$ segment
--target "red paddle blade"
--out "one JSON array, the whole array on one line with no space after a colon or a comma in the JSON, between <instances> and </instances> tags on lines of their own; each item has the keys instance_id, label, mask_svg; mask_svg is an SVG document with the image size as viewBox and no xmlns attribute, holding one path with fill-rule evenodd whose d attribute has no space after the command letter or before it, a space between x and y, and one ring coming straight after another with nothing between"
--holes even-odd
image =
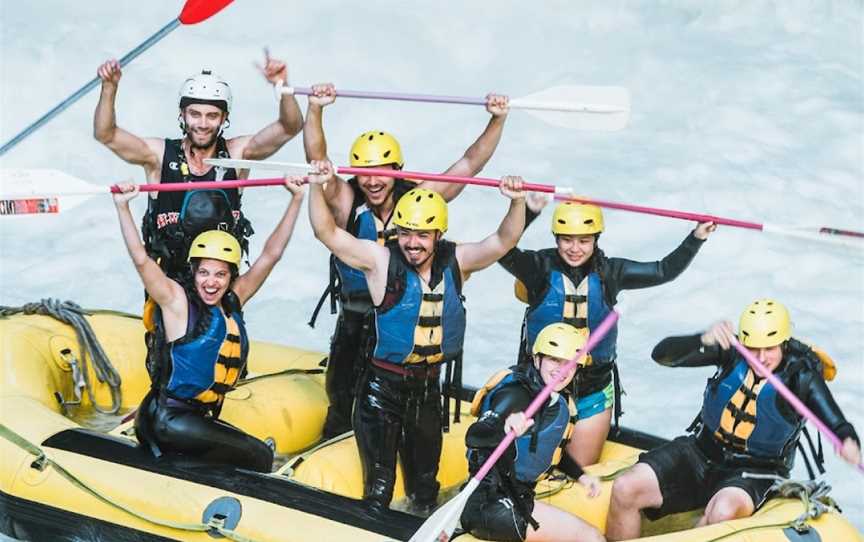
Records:
<instances>
[{"instance_id":1,"label":"red paddle blade","mask_svg":"<svg viewBox=\"0 0 864 542\"><path fill-rule=\"evenodd\" d=\"M193 25L206 20L220 11L234 0L187 0L178 18L183 25Z\"/></svg>"}]
</instances>

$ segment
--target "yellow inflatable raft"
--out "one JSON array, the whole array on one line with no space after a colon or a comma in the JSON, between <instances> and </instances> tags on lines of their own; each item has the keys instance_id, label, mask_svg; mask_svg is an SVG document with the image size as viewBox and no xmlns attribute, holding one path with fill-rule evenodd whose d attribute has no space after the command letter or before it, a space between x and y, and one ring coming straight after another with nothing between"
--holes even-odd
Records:
<instances>
[{"instance_id":1,"label":"yellow inflatable raft","mask_svg":"<svg viewBox=\"0 0 864 542\"><path fill-rule=\"evenodd\" d=\"M176 456L156 459L136 445L129 415L150 387L144 364L143 325L138 317L95 310L87 319L120 380L113 387L99 381L91 358L83 359L74 328L47 316L17 314L0 320L0 533L26 540L190 540L209 541L217 537L253 541L407 540L423 520L397 510L371 515L358 499L362 490L361 470L354 440L350 435L316 447L328 405L323 387L323 354L259 342L251 344L248 378L228 396L222 414L225 420L262 439L274 439L281 466L268 475ZM773 499L751 518L692 530L697 513L675 516L642 526L646 541L748 541L861 540L860 534L834 507L812 506L825 512L815 518L805 515L804 499ZM575 513L604 530L611 481L606 481L600 498L588 499L581 487L566 480L551 479L538 488L546 501ZM663 442L655 437L623 429L605 446L601 463L588 469L597 475L610 475L634 462L640 450ZM469 420L465 419L446 435L439 474L444 494L453 494L465 480L467 469L463 439ZM120 406L118 415L97 414L113 404ZM398 481L395 509L404 494ZM464 533L459 540L473 540Z\"/></svg>"}]
</instances>

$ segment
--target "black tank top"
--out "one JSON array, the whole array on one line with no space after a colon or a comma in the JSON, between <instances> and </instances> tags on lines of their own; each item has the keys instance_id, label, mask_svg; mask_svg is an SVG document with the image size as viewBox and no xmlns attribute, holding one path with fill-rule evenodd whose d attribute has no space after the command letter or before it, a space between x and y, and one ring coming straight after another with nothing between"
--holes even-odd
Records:
<instances>
[{"instance_id":1,"label":"black tank top","mask_svg":"<svg viewBox=\"0 0 864 542\"><path fill-rule=\"evenodd\" d=\"M180 139L165 139L165 149L162 160L161 183L175 183L204 181L238 180L237 171L233 168L214 167L202 176L193 175L186 161ZM160 192L152 206L152 210L155 214L155 223L157 231L170 224L177 224L186 192ZM233 188L225 190L236 220L240 218L240 192ZM216 158L230 158L225 139L219 136L216 145Z\"/></svg>"}]
</instances>

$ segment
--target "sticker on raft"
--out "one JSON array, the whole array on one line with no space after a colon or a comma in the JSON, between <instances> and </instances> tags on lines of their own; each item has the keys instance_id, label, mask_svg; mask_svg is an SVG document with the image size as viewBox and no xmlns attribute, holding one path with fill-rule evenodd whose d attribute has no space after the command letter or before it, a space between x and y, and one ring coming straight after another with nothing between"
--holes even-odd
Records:
<instances>
[{"instance_id":1,"label":"sticker on raft","mask_svg":"<svg viewBox=\"0 0 864 542\"><path fill-rule=\"evenodd\" d=\"M0 215L46 214L54 214L59 213L59 209L58 198L54 197L40 198L12 199L0 200Z\"/></svg>"}]
</instances>

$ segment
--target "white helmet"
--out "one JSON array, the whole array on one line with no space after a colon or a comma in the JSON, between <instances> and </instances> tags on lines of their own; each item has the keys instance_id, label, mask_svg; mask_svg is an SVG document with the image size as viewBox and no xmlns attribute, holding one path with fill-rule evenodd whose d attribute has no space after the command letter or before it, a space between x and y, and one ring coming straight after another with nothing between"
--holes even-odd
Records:
<instances>
[{"instance_id":1,"label":"white helmet","mask_svg":"<svg viewBox=\"0 0 864 542\"><path fill-rule=\"evenodd\" d=\"M186 79L179 92L178 104L181 109L192 103L202 103L216 106L222 108L225 112L230 114L232 103L232 94L229 85L222 78L208 70L203 70L200 74L193 75Z\"/></svg>"}]
</instances>

